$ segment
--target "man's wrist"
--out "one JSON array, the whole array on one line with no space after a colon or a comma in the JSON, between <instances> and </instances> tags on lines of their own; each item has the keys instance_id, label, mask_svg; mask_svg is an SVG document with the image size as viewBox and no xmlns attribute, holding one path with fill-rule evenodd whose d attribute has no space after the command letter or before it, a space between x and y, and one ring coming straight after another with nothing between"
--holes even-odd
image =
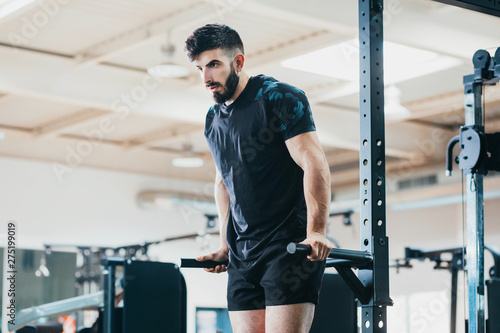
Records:
<instances>
[{"instance_id":1,"label":"man's wrist","mask_svg":"<svg viewBox=\"0 0 500 333\"><path fill-rule=\"evenodd\" d=\"M307 237L316 236L321 236L326 237L326 231L320 231L312 230L308 230L307 233Z\"/></svg>"}]
</instances>

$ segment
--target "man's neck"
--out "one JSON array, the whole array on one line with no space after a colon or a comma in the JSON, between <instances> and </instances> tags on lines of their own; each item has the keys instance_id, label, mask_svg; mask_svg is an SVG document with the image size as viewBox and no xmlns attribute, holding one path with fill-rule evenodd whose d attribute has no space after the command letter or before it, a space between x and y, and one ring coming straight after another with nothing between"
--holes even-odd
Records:
<instances>
[{"instance_id":1,"label":"man's neck","mask_svg":"<svg viewBox=\"0 0 500 333\"><path fill-rule=\"evenodd\" d=\"M226 106L228 106L232 104L239 96L243 91L248 83L249 79L248 73L247 75L246 72L242 71L240 75L240 79L239 80L238 85L233 96L228 100L225 103Z\"/></svg>"}]
</instances>

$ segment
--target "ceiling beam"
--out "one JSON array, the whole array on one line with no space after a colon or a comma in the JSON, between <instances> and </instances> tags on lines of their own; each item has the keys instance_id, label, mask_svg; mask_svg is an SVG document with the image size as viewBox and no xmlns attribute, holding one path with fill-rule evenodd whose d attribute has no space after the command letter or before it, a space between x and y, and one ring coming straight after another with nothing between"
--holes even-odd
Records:
<instances>
[{"instance_id":1,"label":"ceiling beam","mask_svg":"<svg viewBox=\"0 0 500 333\"><path fill-rule=\"evenodd\" d=\"M339 23L330 17L327 18L319 16L325 13L316 9L331 5L326 2L321 2L320 6L315 5L310 3L306 4L301 1L300 6L301 10L293 10L289 8L294 5L289 1L253 1L249 2L242 2L236 9L259 17L263 17L274 20L278 18L293 24L305 25L322 30L327 30L335 33L353 37L357 35L357 25L351 25ZM352 1L341 4L345 7L354 7L352 11L356 11L355 15L357 16L357 4ZM315 10L314 13L308 12L310 7ZM327 13L335 15L333 11ZM350 3L354 3L354 6Z\"/></svg>"},{"instance_id":2,"label":"ceiling beam","mask_svg":"<svg viewBox=\"0 0 500 333\"><path fill-rule=\"evenodd\" d=\"M33 129L15 126L8 125L4 124L0 124L0 132L2 132L7 136L11 136L21 138L32 138L34 133Z\"/></svg>"},{"instance_id":3,"label":"ceiling beam","mask_svg":"<svg viewBox=\"0 0 500 333\"><path fill-rule=\"evenodd\" d=\"M89 46L80 52L75 56L77 67L85 67L96 64L141 47L155 39L162 38L166 39L168 30L179 29L189 24L197 22L207 22L217 17L217 14L213 6L205 3L197 3L167 15L163 18L148 22L131 30L125 32L94 45Z\"/></svg>"},{"instance_id":4,"label":"ceiling beam","mask_svg":"<svg viewBox=\"0 0 500 333\"><path fill-rule=\"evenodd\" d=\"M0 104L2 104L8 101L13 99L16 96L13 94L9 94L7 93L0 96Z\"/></svg>"},{"instance_id":5,"label":"ceiling beam","mask_svg":"<svg viewBox=\"0 0 500 333\"><path fill-rule=\"evenodd\" d=\"M411 111L410 117L404 120L416 120L428 117L432 117L449 114L464 110L465 103L463 90L457 91L430 97L423 99L404 103L402 104ZM483 93L486 104L486 111L490 108L495 108L499 106L500 100L500 88L499 85L485 87Z\"/></svg>"},{"instance_id":6,"label":"ceiling beam","mask_svg":"<svg viewBox=\"0 0 500 333\"><path fill-rule=\"evenodd\" d=\"M147 74L133 71L125 71L121 69L107 66L96 66L83 71L76 69L73 65L72 59L68 59L46 54L42 54L19 49L14 52L10 47L0 47L0 71L3 75L0 79L0 91L4 93L27 96L79 106L85 108L110 111L119 114L124 119L131 113L157 116L195 123L204 123L206 112L212 103L208 94L203 94L204 88L201 84L195 86L188 80L172 80L155 78ZM172 107L164 107L167 101ZM179 112L179 108L183 108L183 112Z\"/></svg>"},{"instance_id":7,"label":"ceiling beam","mask_svg":"<svg viewBox=\"0 0 500 333\"><path fill-rule=\"evenodd\" d=\"M174 127L170 126L155 130L141 135L132 139L125 140L124 149L128 151L134 150L145 149L165 144L172 141L190 134L202 131L204 127L199 124L176 124Z\"/></svg>"},{"instance_id":8,"label":"ceiling beam","mask_svg":"<svg viewBox=\"0 0 500 333\"><path fill-rule=\"evenodd\" d=\"M205 160L210 160L212 157L209 152L189 151L184 150L180 149L173 149L165 148L150 146L151 147L146 147L148 150L158 152L165 153L173 157L198 157ZM121 148L123 152L123 147L127 147L127 141L120 140L106 139L102 139L99 141L99 145L103 144L102 145L115 148ZM60 134L59 138L67 140L79 141L82 142L89 141L89 138L83 135L73 134ZM140 149L132 149L129 151L133 152L140 151Z\"/></svg>"},{"instance_id":9,"label":"ceiling beam","mask_svg":"<svg viewBox=\"0 0 500 333\"><path fill-rule=\"evenodd\" d=\"M386 155L389 156L417 163L439 159L444 157L446 146L450 138L456 134L453 131L410 123L399 123L392 126L386 126ZM359 151L360 140L359 123L359 113L351 110L346 110L340 107L335 107L319 105L312 105L311 108L315 119L318 135L323 145Z\"/></svg>"},{"instance_id":10,"label":"ceiling beam","mask_svg":"<svg viewBox=\"0 0 500 333\"><path fill-rule=\"evenodd\" d=\"M34 129L34 137L47 137L51 136L54 137L65 131L68 132L72 131L76 129L82 128L91 123L95 123L96 119L107 115L111 114L111 112L107 111L92 109L87 109L68 115L64 116L54 119L49 122L42 124L38 126Z\"/></svg>"}]
</instances>

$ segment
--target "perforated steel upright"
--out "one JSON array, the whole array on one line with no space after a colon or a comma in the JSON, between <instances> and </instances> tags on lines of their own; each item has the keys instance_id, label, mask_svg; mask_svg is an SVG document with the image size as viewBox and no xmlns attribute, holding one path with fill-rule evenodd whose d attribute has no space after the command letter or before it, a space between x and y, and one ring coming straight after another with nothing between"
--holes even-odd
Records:
<instances>
[{"instance_id":1,"label":"perforated steel upright","mask_svg":"<svg viewBox=\"0 0 500 333\"><path fill-rule=\"evenodd\" d=\"M386 234L385 148L384 92L383 49L383 0L359 0L359 34L360 56L360 189L361 209L360 213L361 223L361 249L373 253L373 269L358 270L358 276L364 286L373 286L373 294L369 303L360 305L362 309L361 318L362 332L387 332L387 322L386 307L393 304L389 296L388 241Z\"/></svg>"}]
</instances>

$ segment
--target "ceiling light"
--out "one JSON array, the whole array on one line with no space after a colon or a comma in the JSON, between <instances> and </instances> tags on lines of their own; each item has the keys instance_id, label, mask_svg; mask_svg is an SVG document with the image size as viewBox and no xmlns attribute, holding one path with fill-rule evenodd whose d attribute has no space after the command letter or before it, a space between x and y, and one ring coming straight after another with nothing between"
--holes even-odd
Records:
<instances>
[{"instance_id":1,"label":"ceiling light","mask_svg":"<svg viewBox=\"0 0 500 333\"><path fill-rule=\"evenodd\" d=\"M462 64L461 60L453 57L441 55L437 53L386 41L384 41L384 77L385 83L394 83L451 68ZM285 60L280 64L284 67L308 72L332 77L353 82L359 80L359 41L354 39L299 56Z\"/></svg>"},{"instance_id":2,"label":"ceiling light","mask_svg":"<svg viewBox=\"0 0 500 333\"><path fill-rule=\"evenodd\" d=\"M0 20L5 18L9 16L30 5L36 1L37 0L20 0L14 1L2 0L4 1L0 1Z\"/></svg>"},{"instance_id":3,"label":"ceiling light","mask_svg":"<svg viewBox=\"0 0 500 333\"><path fill-rule=\"evenodd\" d=\"M185 158L176 158L172 160L172 164L177 167L188 168L194 168L203 166L204 162L201 158L195 158L189 157L191 158L187 158L183 157Z\"/></svg>"},{"instance_id":4,"label":"ceiling light","mask_svg":"<svg viewBox=\"0 0 500 333\"><path fill-rule=\"evenodd\" d=\"M162 63L157 65L151 66L147 70L150 75L157 77L173 79L178 78L184 78L189 74L189 70L185 67L176 64L174 60L175 47L171 44L163 44L161 48L162 52Z\"/></svg>"},{"instance_id":5,"label":"ceiling light","mask_svg":"<svg viewBox=\"0 0 500 333\"><path fill-rule=\"evenodd\" d=\"M384 107L385 111L385 114L388 119L401 119L409 117L411 114L408 109L401 105L401 89L394 85L390 85L384 89L384 99L385 103Z\"/></svg>"}]
</instances>

